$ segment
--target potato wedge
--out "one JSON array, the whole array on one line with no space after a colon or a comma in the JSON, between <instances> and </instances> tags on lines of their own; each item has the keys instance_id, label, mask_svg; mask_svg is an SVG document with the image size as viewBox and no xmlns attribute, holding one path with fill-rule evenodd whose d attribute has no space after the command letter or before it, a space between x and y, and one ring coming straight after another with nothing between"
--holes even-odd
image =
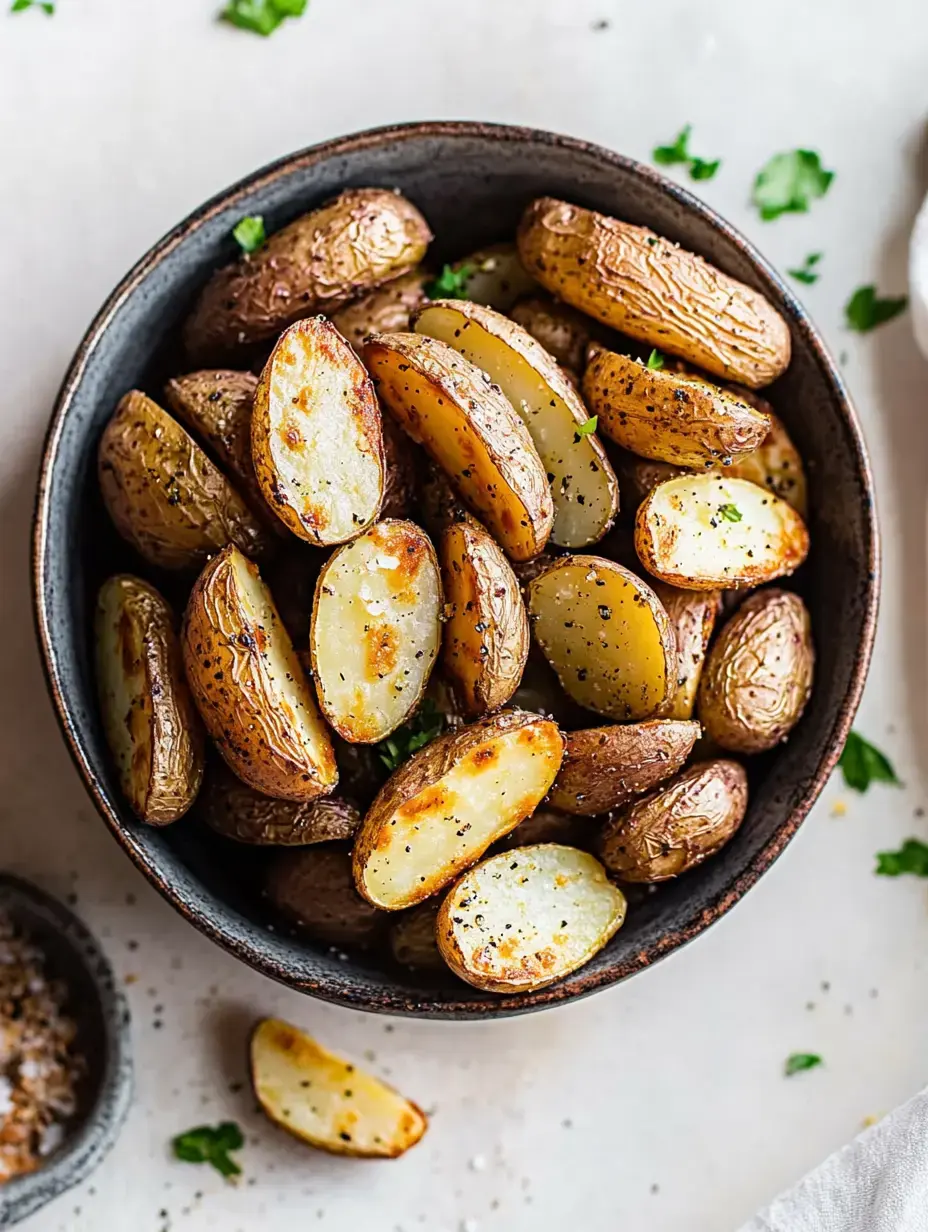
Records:
<instances>
[{"instance_id":1,"label":"potato wedge","mask_svg":"<svg viewBox=\"0 0 928 1232\"><path fill-rule=\"evenodd\" d=\"M803 520L788 503L767 490L746 480L711 473L679 476L656 487L639 508L636 516L635 546L641 562L649 572L662 581L684 589L707 590L753 586L793 573L805 559L809 548L809 536Z\"/></svg>"},{"instance_id":2,"label":"potato wedge","mask_svg":"<svg viewBox=\"0 0 928 1232\"><path fill-rule=\"evenodd\" d=\"M626 903L623 893L608 881L601 863L589 853L557 844L540 844L491 857L463 876L441 903L436 932L440 950L450 968L462 979L480 989L505 994L534 991L557 981L588 962L611 939L625 919Z\"/></svg>"},{"instance_id":3,"label":"potato wedge","mask_svg":"<svg viewBox=\"0 0 928 1232\"><path fill-rule=\"evenodd\" d=\"M377 519L381 508L386 481L381 415L371 382L354 352L324 316L299 321L280 337L262 373L255 395L252 422L252 452L257 478L266 501L292 533L319 547L338 544L356 537Z\"/></svg>"},{"instance_id":4,"label":"potato wedge","mask_svg":"<svg viewBox=\"0 0 928 1232\"><path fill-rule=\"evenodd\" d=\"M395 913L390 919L390 950L396 962L411 969L430 973L447 972L447 967L439 949L435 933L436 922L441 903L439 898L433 898L403 912Z\"/></svg>"},{"instance_id":5,"label":"potato wedge","mask_svg":"<svg viewBox=\"0 0 928 1232\"><path fill-rule=\"evenodd\" d=\"M467 715L479 716L507 704L520 682L529 650L529 627L518 581L500 548L481 526L461 522L444 531L439 546L444 591L447 605L442 651L443 666Z\"/></svg>"},{"instance_id":6,"label":"potato wedge","mask_svg":"<svg viewBox=\"0 0 928 1232\"><path fill-rule=\"evenodd\" d=\"M549 803L555 808L574 814L595 816L623 806L636 796L650 790L677 772L687 760L701 731L699 723L667 720L652 720L646 722L576 731L567 734L565 754L561 769L549 795Z\"/></svg>"},{"instance_id":7,"label":"potato wedge","mask_svg":"<svg viewBox=\"0 0 928 1232\"><path fill-rule=\"evenodd\" d=\"M328 732L316 708L313 693L269 593L254 565L231 544L209 562L194 585L185 614L182 641L187 680L206 727L233 773L256 790L285 800L308 801L330 791L337 783L337 770Z\"/></svg>"},{"instance_id":8,"label":"potato wedge","mask_svg":"<svg viewBox=\"0 0 928 1232\"><path fill-rule=\"evenodd\" d=\"M763 400L753 394L751 401L764 403L771 425L765 439L752 453L736 458L726 473L731 476L751 481L767 489L788 502L804 520L807 513L807 482L803 462L782 421Z\"/></svg>"},{"instance_id":9,"label":"potato wedge","mask_svg":"<svg viewBox=\"0 0 928 1232\"><path fill-rule=\"evenodd\" d=\"M250 1065L253 1088L259 1104L272 1122L314 1147L335 1154L366 1158L397 1158L420 1140L427 1128L427 1117L417 1106L384 1083L327 1050L302 1031L280 1020L266 1019L257 1025L250 1043Z\"/></svg>"},{"instance_id":10,"label":"potato wedge","mask_svg":"<svg viewBox=\"0 0 928 1232\"><path fill-rule=\"evenodd\" d=\"M380 515L381 519L396 518L407 518L417 508L421 463L424 457L407 435L399 428L390 415L382 416L382 427L385 469L383 502Z\"/></svg>"},{"instance_id":11,"label":"potato wedge","mask_svg":"<svg viewBox=\"0 0 928 1232\"><path fill-rule=\"evenodd\" d=\"M809 612L799 595L779 589L764 589L748 597L722 629L709 654L699 687L698 713L708 736L724 749L751 755L774 747L787 737L802 715L811 693L815 659Z\"/></svg>"},{"instance_id":12,"label":"potato wedge","mask_svg":"<svg viewBox=\"0 0 928 1232\"><path fill-rule=\"evenodd\" d=\"M510 242L501 242L477 251L453 263L451 268L457 273L466 272L461 289L462 295L468 300L494 309L499 312L507 313L516 301L525 295L538 290L538 284L527 272L522 264L516 245Z\"/></svg>"},{"instance_id":13,"label":"potato wedge","mask_svg":"<svg viewBox=\"0 0 928 1232\"><path fill-rule=\"evenodd\" d=\"M381 397L405 431L444 469L461 498L481 519L512 560L526 560L538 554L548 540L555 512L544 468L528 432L513 406L489 378L447 344L416 334L377 335L365 344L364 357Z\"/></svg>"},{"instance_id":14,"label":"potato wedge","mask_svg":"<svg viewBox=\"0 0 928 1232\"><path fill-rule=\"evenodd\" d=\"M402 332L408 330L411 315L426 299L424 288L429 276L423 270L412 270L353 301L333 314L331 320L338 331L358 352L367 337L376 333Z\"/></svg>"},{"instance_id":15,"label":"potato wedge","mask_svg":"<svg viewBox=\"0 0 928 1232\"><path fill-rule=\"evenodd\" d=\"M432 741L397 769L381 790L364 819L353 849L354 876L359 892L373 904L391 911L411 906L431 896L478 859L488 847L532 813L553 782L561 763L564 741L555 723L524 712L506 711Z\"/></svg>"},{"instance_id":16,"label":"potato wedge","mask_svg":"<svg viewBox=\"0 0 928 1232\"><path fill-rule=\"evenodd\" d=\"M717 269L699 257L646 229L553 198L541 198L528 205L520 223L517 240L524 267L551 293L603 323L627 335L685 359L718 376L756 388L769 384L788 367L792 344L787 323L761 294Z\"/></svg>"},{"instance_id":17,"label":"potato wedge","mask_svg":"<svg viewBox=\"0 0 928 1232\"><path fill-rule=\"evenodd\" d=\"M352 188L279 230L258 250L217 271L205 287L183 331L187 350L197 362L212 363L239 348L274 338L296 320L318 312L331 313L358 296L413 269L422 260L432 236L420 212L398 193L381 188Z\"/></svg>"},{"instance_id":18,"label":"potato wedge","mask_svg":"<svg viewBox=\"0 0 928 1232\"><path fill-rule=\"evenodd\" d=\"M697 866L728 842L741 824L747 808L748 786L746 772L737 762L720 759L693 764L668 783L623 809L610 820L602 836L600 853L606 868L622 880L630 882L659 882L675 877Z\"/></svg>"},{"instance_id":19,"label":"potato wedge","mask_svg":"<svg viewBox=\"0 0 928 1232\"><path fill-rule=\"evenodd\" d=\"M693 717L698 689L708 646L721 610L721 592L686 590L656 582L653 587L672 624L676 641L678 671L675 687L661 711L661 717L676 720L688 720Z\"/></svg>"},{"instance_id":20,"label":"potato wedge","mask_svg":"<svg viewBox=\"0 0 928 1232\"><path fill-rule=\"evenodd\" d=\"M151 564L166 569L192 569L198 567L213 553L232 541L248 554L259 557L270 549L274 539L231 484L184 429L168 413L140 391L132 391L123 398L103 432L98 453L98 479L104 503L119 533Z\"/></svg>"},{"instance_id":21,"label":"potato wedge","mask_svg":"<svg viewBox=\"0 0 928 1232\"><path fill-rule=\"evenodd\" d=\"M510 317L536 339L542 346L561 366L578 376L582 374L586 363L586 352L592 336L592 321L569 306L548 295L534 295L519 300L510 311Z\"/></svg>"},{"instance_id":22,"label":"potato wedge","mask_svg":"<svg viewBox=\"0 0 928 1232\"><path fill-rule=\"evenodd\" d=\"M624 517L633 519L640 505L655 487L669 479L677 477L687 472L680 468L667 463L642 458L625 450L614 448L609 453L618 480L622 498L622 508ZM734 468L726 468L728 474Z\"/></svg>"},{"instance_id":23,"label":"potato wedge","mask_svg":"<svg viewBox=\"0 0 928 1232\"><path fill-rule=\"evenodd\" d=\"M598 417L598 429L625 449L644 458L701 470L716 463L728 466L733 459L760 447L770 430L771 419L735 394L703 380L668 369L653 370L640 360L604 349L598 352L588 366L583 377L583 395L591 413Z\"/></svg>"},{"instance_id":24,"label":"potato wedge","mask_svg":"<svg viewBox=\"0 0 928 1232\"><path fill-rule=\"evenodd\" d=\"M364 950L377 948L384 937L390 918L359 896L354 884L349 847L340 843L325 843L317 846L279 851L266 869L265 895L276 910L306 935L325 945Z\"/></svg>"},{"instance_id":25,"label":"potato wedge","mask_svg":"<svg viewBox=\"0 0 928 1232\"><path fill-rule=\"evenodd\" d=\"M676 681L676 649L669 618L651 588L623 566L600 557L579 555L564 558L529 584L528 603L532 633L569 696L582 706L616 720L640 720L655 714L665 703Z\"/></svg>"},{"instance_id":26,"label":"potato wedge","mask_svg":"<svg viewBox=\"0 0 928 1232\"><path fill-rule=\"evenodd\" d=\"M346 740L363 743L379 742L405 721L421 697L440 651L443 598L438 562L430 540L420 528L407 521L383 521L333 554L320 572L316 587L310 636L312 667L320 706L331 727Z\"/></svg>"},{"instance_id":27,"label":"potato wedge","mask_svg":"<svg viewBox=\"0 0 928 1232\"><path fill-rule=\"evenodd\" d=\"M582 432L591 416L562 370L543 347L521 326L488 308L458 300L436 300L417 311L412 319L416 332L444 341L491 378L518 412L530 434L551 486L555 515L550 537L553 543L570 548L582 548L601 539L614 521L620 496L615 475L595 432Z\"/></svg>"},{"instance_id":28,"label":"potato wedge","mask_svg":"<svg viewBox=\"0 0 928 1232\"><path fill-rule=\"evenodd\" d=\"M274 846L303 846L331 841L352 839L362 819L357 807L348 800L335 796L321 797L308 803L273 798L256 791L242 782L224 766L209 774L198 804L197 813L210 828L224 837L243 844Z\"/></svg>"},{"instance_id":29,"label":"potato wedge","mask_svg":"<svg viewBox=\"0 0 928 1232\"><path fill-rule=\"evenodd\" d=\"M97 601L95 633L97 681L105 735L116 766L122 790L137 817L150 824L165 825L186 814L200 790L204 767L204 741L202 729L184 678L172 610L161 594L146 582L127 574L110 577L102 586Z\"/></svg>"}]
</instances>

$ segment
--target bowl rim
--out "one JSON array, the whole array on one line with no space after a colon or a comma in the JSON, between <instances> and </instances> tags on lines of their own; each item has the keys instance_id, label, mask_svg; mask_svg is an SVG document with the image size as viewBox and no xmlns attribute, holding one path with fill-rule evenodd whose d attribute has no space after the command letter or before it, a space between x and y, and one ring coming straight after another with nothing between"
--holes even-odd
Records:
<instances>
[{"instance_id":1,"label":"bowl rim","mask_svg":"<svg viewBox=\"0 0 928 1232\"><path fill-rule=\"evenodd\" d=\"M200 932L255 970L297 990L334 1003L374 1012L452 1019L502 1017L575 1000L619 982L695 938L734 906L780 855L799 828L838 763L861 698L873 651L880 594L880 540L872 471L858 416L842 377L811 318L784 280L744 235L700 199L653 168L597 144L573 137L530 127L465 120L416 121L371 128L318 143L275 160L214 195L165 234L133 266L107 298L82 339L62 382L43 444L32 528L33 612L45 680L68 750L94 803L119 844L151 884ZM864 608L861 638L849 687L833 720L825 750L799 804L791 810L765 845L698 915L603 971L575 972L568 987L561 982L535 992L506 997L412 999L398 991L371 993L321 980L296 979L270 956L232 936L223 923L188 901L156 870L147 854L126 834L84 752L83 741L68 711L46 603L45 553L47 544L51 485L64 423L87 368L114 315L168 254L213 216L292 171L345 155L408 141L475 137L499 143L545 145L591 158L664 193L738 247L757 271L773 286L787 308L790 322L812 351L844 419L859 480L866 496L867 576L862 585Z\"/></svg>"}]
</instances>

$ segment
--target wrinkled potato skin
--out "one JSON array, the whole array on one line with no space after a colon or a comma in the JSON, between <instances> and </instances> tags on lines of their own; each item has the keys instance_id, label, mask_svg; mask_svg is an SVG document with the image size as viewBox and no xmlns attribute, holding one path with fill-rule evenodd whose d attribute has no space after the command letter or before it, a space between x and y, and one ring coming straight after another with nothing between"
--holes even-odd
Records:
<instances>
[{"instance_id":1,"label":"wrinkled potato skin","mask_svg":"<svg viewBox=\"0 0 928 1232\"><path fill-rule=\"evenodd\" d=\"M436 937L436 923L441 904L441 898L434 898L400 913L390 921L390 950L397 963L415 970L438 973L449 970L439 949Z\"/></svg>"},{"instance_id":2,"label":"wrinkled potato skin","mask_svg":"<svg viewBox=\"0 0 928 1232\"><path fill-rule=\"evenodd\" d=\"M380 519L405 519L409 517L417 503L417 495L419 487L420 455L417 448L388 415L382 415L382 429L384 456L384 491Z\"/></svg>"},{"instance_id":3,"label":"wrinkled potato skin","mask_svg":"<svg viewBox=\"0 0 928 1232\"><path fill-rule=\"evenodd\" d=\"M352 188L272 235L260 249L217 271L206 285L184 331L187 352L199 362L209 363L239 348L273 338L295 321L318 312L332 313L350 301L414 268L423 258L432 235L420 211L398 193L378 188Z\"/></svg>"},{"instance_id":4,"label":"wrinkled potato skin","mask_svg":"<svg viewBox=\"0 0 928 1232\"><path fill-rule=\"evenodd\" d=\"M652 883L667 880L692 869L716 852L731 839L744 818L748 797L747 775L739 763L721 759L693 764L670 782L630 805L610 820L602 836L600 856L607 869L623 881Z\"/></svg>"},{"instance_id":5,"label":"wrinkled potato skin","mask_svg":"<svg viewBox=\"0 0 928 1232\"><path fill-rule=\"evenodd\" d=\"M575 375L582 375L586 362L586 352L591 339L591 321L574 309L550 296L536 295L519 300L512 309L509 315L539 342L560 365Z\"/></svg>"},{"instance_id":6,"label":"wrinkled potato skin","mask_svg":"<svg viewBox=\"0 0 928 1232\"><path fill-rule=\"evenodd\" d=\"M549 292L598 320L638 340L685 359L722 378L758 389L770 383L788 367L791 345L787 323L762 295L711 266L706 261L648 230L553 198L541 198L528 205L518 229L518 247L524 266Z\"/></svg>"},{"instance_id":7,"label":"wrinkled potato skin","mask_svg":"<svg viewBox=\"0 0 928 1232\"><path fill-rule=\"evenodd\" d=\"M678 659L678 674L676 686L661 713L662 718L687 721L693 717L698 689L705 662L707 649L721 610L721 592L684 590L655 580L653 587L669 617L674 630Z\"/></svg>"},{"instance_id":8,"label":"wrinkled potato skin","mask_svg":"<svg viewBox=\"0 0 928 1232\"><path fill-rule=\"evenodd\" d=\"M367 337L376 333L404 332L408 329L411 314L426 301L424 287L428 278L424 271L414 270L385 284L334 313L331 318L333 325L355 350L359 350Z\"/></svg>"},{"instance_id":9,"label":"wrinkled potato skin","mask_svg":"<svg viewBox=\"0 0 928 1232\"><path fill-rule=\"evenodd\" d=\"M815 658L808 610L798 594L778 589L764 589L748 597L723 628L709 654L699 687L698 712L707 734L726 750L747 754L766 751L786 738L801 716L811 693Z\"/></svg>"},{"instance_id":10,"label":"wrinkled potato skin","mask_svg":"<svg viewBox=\"0 0 928 1232\"><path fill-rule=\"evenodd\" d=\"M624 449L612 449L609 454L619 482L622 499L622 508L626 516L633 519L637 510L653 489L662 483L683 473L683 468L665 462L642 458Z\"/></svg>"},{"instance_id":11,"label":"wrinkled potato skin","mask_svg":"<svg viewBox=\"0 0 928 1232\"><path fill-rule=\"evenodd\" d=\"M266 894L275 908L302 931L316 940L328 945L365 949L376 948L384 937L389 916L369 904L357 893L352 876L350 850L340 844L325 844L319 846L279 853L267 871L265 885Z\"/></svg>"},{"instance_id":12,"label":"wrinkled potato skin","mask_svg":"<svg viewBox=\"0 0 928 1232\"><path fill-rule=\"evenodd\" d=\"M806 520L808 511L807 482L803 461L784 424L767 401L752 391L738 386L732 386L735 393L770 418L771 426L763 442L751 453L735 460L728 473L767 488L786 501Z\"/></svg>"},{"instance_id":13,"label":"wrinkled potato skin","mask_svg":"<svg viewBox=\"0 0 928 1232\"><path fill-rule=\"evenodd\" d=\"M305 846L324 842L351 839L360 824L360 812L350 801L336 796L322 797L309 803L283 800L264 795L243 783L224 767L209 776L201 797L198 813L209 827L222 836L244 844L272 846Z\"/></svg>"}]
</instances>

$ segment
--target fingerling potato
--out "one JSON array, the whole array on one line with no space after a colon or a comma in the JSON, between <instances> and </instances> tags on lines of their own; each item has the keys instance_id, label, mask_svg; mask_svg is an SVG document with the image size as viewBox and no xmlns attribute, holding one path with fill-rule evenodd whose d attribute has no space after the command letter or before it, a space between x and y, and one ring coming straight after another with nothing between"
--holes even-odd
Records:
<instances>
[{"instance_id":1,"label":"fingerling potato","mask_svg":"<svg viewBox=\"0 0 928 1232\"><path fill-rule=\"evenodd\" d=\"M405 911L393 914L390 921L390 950L396 962L411 969L428 972L447 972L447 967L439 949L435 933L436 922L441 903L439 898L433 898Z\"/></svg>"},{"instance_id":2,"label":"fingerling potato","mask_svg":"<svg viewBox=\"0 0 928 1232\"><path fill-rule=\"evenodd\" d=\"M355 888L352 872L350 850L342 843L326 843L316 846L279 851L266 870L265 892L273 907L291 923L308 936L326 945L366 950L378 947L384 937L389 917L362 898Z\"/></svg>"},{"instance_id":3,"label":"fingerling potato","mask_svg":"<svg viewBox=\"0 0 928 1232\"><path fill-rule=\"evenodd\" d=\"M538 283L526 272L514 243L504 242L481 249L453 263L451 268L458 274L464 273L461 288L461 295L468 300L507 313L515 302L522 296L538 289Z\"/></svg>"},{"instance_id":4,"label":"fingerling potato","mask_svg":"<svg viewBox=\"0 0 928 1232\"><path fill-rule=\"evenodd\" d=\"M592 324L590 319L569 306L549 296L541 294L527 297L518 301L510 311L511 318L533 336L548 353L563 367L576 375L582 374L586 361L586 352L592 336Z\"/></svg>"},{"instance_id":5,"label":"fingerling potato","mask_svg":"<svg viewBox=\"0 0 928 1232\"><path fill-rule=\"evenodd\" d=\"M674 631L677 653L677 676L674 688L661 712L663 718L677 720L691 720L695 709L697 692L705 661L708 646L721 610L721 592L686 590L656 582L653 587L669 618Z\"/></svg>"},{"instance_id":6,"label":"fingerling potato","mask_svg":"<svg viewBox=\"0 0 928 1232\"><path fill-rule=\"evenodd\" d=\"M429 277L422 270L412 270L353 301L333 314L330 320L338 331L357 352L367 337L376 333L402 332L408 330L411 315L426 299L424 287Z\"/></svg>"},{"instance_id":7,"label":"fingerling potato","mask_svg":"<svg viewBox=\"0 0 928 1232\"><path fill-rule=\"evenodd\" d=\"M211 829L226 838L245 844L277 846L303 846L331 841L351 839L360 824L360 813L353 803L333 795L306 802L283 800L267 796L246 785L224 767L209 775L198 805L198 813Z\"/></svg>"}]
</instances>

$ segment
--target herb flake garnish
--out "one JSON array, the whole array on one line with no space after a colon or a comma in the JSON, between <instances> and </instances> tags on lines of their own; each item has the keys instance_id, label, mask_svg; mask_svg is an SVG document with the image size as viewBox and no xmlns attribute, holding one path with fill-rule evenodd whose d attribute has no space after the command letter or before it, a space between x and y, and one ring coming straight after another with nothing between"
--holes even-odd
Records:
<instances>
[{"instance_id":1,"label":"herb flake garnish","mask_svg":"<svg viewBox=\"0 0 928 1232\"><path fill-rule=\"evenodd\" d=\"M797 149L773 156L757 175L753 191L753 202L758 209L762 220L771 221L788 212L807 212L811 201L825 195L836 174L823 168L818 153L808 150Z\"/></svg>"},{"instance_id":2,"label":"herb flake garnish","mask_svg":"<svg viewBox=\"0 0 928 1232\"><path fill-rule=\"evenodd\" d=\"M905 840L898 851L877 852L877 866L874 872L878 875L894 877L907 874L928 878L928 845L914 837Z\"/></svg>"},{"instance_id":3,"label":"herb flake garnish","mask_svg":"<svg viewBox=\"0 0 928 1232\"><path fill-rule=\"evenodd\" d=\"M430 299L468 299L467 282L475 271L474 266L466 263L456 268L448 264L444 265L441 274L425 286L425 294Z\"/></svg>"},{"instance_id":4,"label":"herb flake garnish","mask_svg":"<svg viewBox=\"0 0 928 1232\"><path fill-rule=\"evenodd\" d=\"M872 782L882 782L897 786L902 786L891 763L885 755L855 731L851 730L840 758L839 764L846 786L860 793L866 792Z\"/></svg>"},{"instance_id":5,"label":"herb flake garnish","mask_svg":"<svg viewBox=\"0 0 928 1232\"><path fill-rule=\"evenodd\" d=\"M220 13L220 19L244 30L268 37L288 18L299 18L305 14L309 0L229 0L227 7Z\"/></svg>"},{"instance_id":6,"label":"herb flake garnish","mask_svg":"<svg viewBox=\"0 0 928 1232\"><path fill-rule=\"evenodd\" d=\"M724 519L730 522L736 523L741 521L743 516L741 512L736 505L728 503L729 504L723 504L718 507L718 513Z\"/></svg>"},{"instance_id":7,"label":"herb flake garnish","mask_svg":"<svg viewBox=\"0 0 928 1232\"><path fill-rule=\"evenodd\" d=\"M787 270L788 275L797 281L806 285L812 285L816 283L820 275L816 268L823 255L820 251L807 255L801 267Z\"/></svg>"},{"instance_id":8,"label":"herb flake garnish","mask_svg":"<svg viewBox=\"0 0 928 1232\"><path fill-rule=\"evenodd\" d=\"M265 243L266 235L263 216L256 215L243 217L233 230L233 236L244 254L252 254Z\"/></svg>"},{"instance_id":9,"label":"herb flake garnish","mask_svg":"<svg viewBox=\"0 0 928 1232\"><path fill-rule=\"evenodd\" d=\"M845 307L845 318L847 327L857 332L867 332L904 312L908 304L908 299L904 296L896 298L879 298L874 285L867 285L857 289L850 298Z\"/></svg>"},{"instance_id":10,"label":"herb flake garnish","mask_svg":"<svg viewBox=\"0 0 928 1232\"><path fill-rule=\"evenodd\" d=\"M11 13L21 12L34 7L40 8L48 16L54 15L56 6L54 0L13 0L10 10Z\"/></svg>"},{"instance_id":11,"label":"herb flake garnish","mask_svg":"<svg viewBox=\"0 0 928 1232\"><path fill-rule=\"evenodd\" d=\"M820 1055L808 1053L793 1053L787 1058L784 1068L784 1074L788 1077L800 1072L815 1068L823 1064L823 1060Z\"/></svg>"},{"instance_id":12,"label":"herb flake garnish","mask_svg":"<svg viewBox=\"0 0 928 1232\"><path fill-rule=\"evenodd\" d=\"M376 746L381 761L390 773L394 771L414 753L442 734L445 726L445 717L430 698L426 698L408 722L402 725L388 737Z\"/></svg>"},{"instance_id":13,"label":"herb flake garnish","mask_svg":"<svg viewBox=\"0 0 928 1232\"><path fill-rule=\"evenodd\" d=\"M665 364L665 356L659 351L653 348L647 360L646 366L649 370L656 371L664 370Z\"/></svg>"},{"instance_id":14,"label":"herb flake garnish","mask_svg":"<svg viewBox=\"0 0 928 1232\"><path fill-rule=\"evenodd\" d=\"M721 159L707 160L691 155L688 146L693 126L687 124L680 132L672 145L656 146L652 152L652 159L657 164L663 166L686 164L691 178L695 181L711 180L721 165Z\"/></svg>"},{"instance_id":15,"label":"herb flake garnish","mask_svg":"<svg viewBox=\"0 0 928 1232\"><path fill-rule=\"evenodd\" d=\"M574 438L574 443L579 442L582 437L592 434L596 431L598 424L598 415L593 415L582 424L578 425L575 431Z\"/></svg>"},{"instance_id":16,"label":"herb flake garnish","mask_svg":"<svg viewBox=\"0 0 928 1232\"><path fill-rule=\"evenodd\" d=\"M244 1137L238 1125L232 1122L224 1122L214 1127L204 1125L189 1130L176 1136L171 1142L176 1159L192 1163L208 1163L226 1178L239 1175L242 1170L238 1163L230 1157L229 1152L244 1147Z\"/></svg>"}]
</instances>

